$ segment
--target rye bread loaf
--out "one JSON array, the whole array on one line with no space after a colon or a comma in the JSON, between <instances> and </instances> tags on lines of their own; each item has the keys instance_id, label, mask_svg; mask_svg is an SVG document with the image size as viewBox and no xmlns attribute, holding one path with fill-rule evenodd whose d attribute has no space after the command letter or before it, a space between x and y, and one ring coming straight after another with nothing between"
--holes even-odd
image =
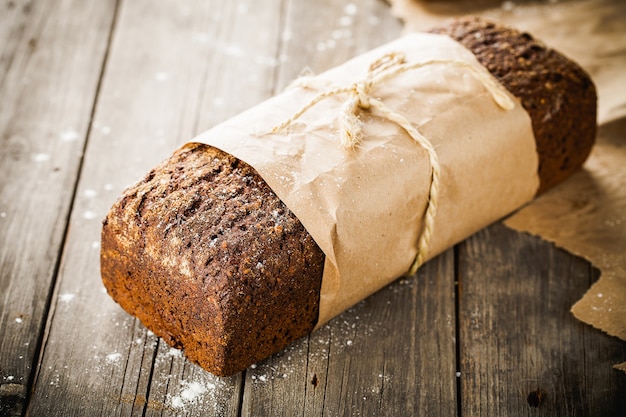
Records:
<instances>
[{"instance_id":1,"label":"rye bread loaf","mask_svg":"<svg viewBox=\"0 0 626 417\"><path fill-rule=\"evenodd\" d=\"M187 144L123 193L103 221L101 260L102 278L109 293L121 306L169 344L182 349L190 360L217 375L234 374L282 349L314 328L317 320L324 255L300 222L248 164L207 145ZM457 19L433 31L449 35L467 47L509 91L519 98L531 117L539 158L540 193L578 170L589 153L595 138L596 120L596 94L592 81L576 64L524 33L474 18Z\"/></svg>"}]
</instances>

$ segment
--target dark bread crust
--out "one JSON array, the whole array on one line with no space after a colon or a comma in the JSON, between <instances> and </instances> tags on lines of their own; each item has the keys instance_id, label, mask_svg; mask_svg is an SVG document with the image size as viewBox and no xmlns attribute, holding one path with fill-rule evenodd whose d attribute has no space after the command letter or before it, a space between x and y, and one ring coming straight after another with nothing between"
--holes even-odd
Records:
<instances>
[{"instance_id":1,"label":"dark bread crust","mask_svg":"<svg viewBox=\"0 0 626 417\"><path fill-rule=\"evenodd\" d=\"M278 351L313 329L317 320L324 255L300 222L249 165L207 145L187 144L126 191L111 209L103 223L101 259L102 279L109 293L121 306L169 344L184 349L186 357L218 376L234 374ZM529 35L475 19L461 19L435 31L448 34L469 48L488 69L515 95L521 99L532 120L540 162L541 192L573 173L587 157L595 136L595 90L588 76L575 64L536 42Z\"/></svg>"},{"instance_id":2,"label":"dark bread crust","mask_svg":"<svg viewBox=\"0 0 626 417\"><path fill-rule=\"evenodd\" d=\"M172 346L183 348L187 357L213 373L220 375L233 374L270 355L311 330L317 322L320 289L324 255L298 220L251 167L221 151L202 144L189 144L178 150L167 160L151 171L136 185L128 189L114 205L103 224L101 262L103 281L111 296L126 310L140 319L146 326Z\"/></svg>"},{"instance_id":3,"label":"dark bread crust","mask_svg":"<svg viewBox=\"0 0 626 417\"><path fill-rule=\"evenodd\" d=\"M458 18L444 26L432 29L433 33L446 34L469 49L486 68L515 96L521 100L522 105L530 115L539 158L538 172L540 180L539 194L561 182L579 169L587 158L595 141L597 99L595 87L590 77L577 64L533 38L530 34L506 27L474 17Z\"/></svg>"}]
</instances>

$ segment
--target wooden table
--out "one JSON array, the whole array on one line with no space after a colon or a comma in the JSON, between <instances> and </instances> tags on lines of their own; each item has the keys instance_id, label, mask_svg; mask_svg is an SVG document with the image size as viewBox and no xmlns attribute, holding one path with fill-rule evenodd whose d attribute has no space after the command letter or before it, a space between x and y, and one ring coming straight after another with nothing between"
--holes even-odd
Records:
<instances>
[{"instance_id":1,"label":"wooden table","mask_svg":"<svg viewBox=\"0 0 626 417\"><path fill-rule=\"evenodd\" d=\"M400 280L341 315L308 338L301 339L281 353L236 376L218 379L187 361L122 310L106 294L99 278L99 236L101 219L121 191L186 140L279 91L307 67L316 73L400 35L401 26L381 0L330 1L58 0L39 1L5 0L0 5L0 370L0 416L220 415L297 415L352 416L457 415L626 416L626 375L611 368L626 357L625 344L575 320L568 310L599 275L590 264L538 239L495 224L425 265L415 277Z\"/></svg>"}]
</instances>

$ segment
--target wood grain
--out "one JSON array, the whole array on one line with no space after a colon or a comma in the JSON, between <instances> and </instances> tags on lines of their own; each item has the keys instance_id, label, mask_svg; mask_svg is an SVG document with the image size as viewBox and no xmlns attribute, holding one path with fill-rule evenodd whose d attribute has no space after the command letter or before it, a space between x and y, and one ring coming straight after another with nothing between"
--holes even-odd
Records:
<instances>
[{"instance_id":1,"label":"wood grain","mask_svg":"<svg viewBox=\"0 0 626 417\"><path fill-rule=\"evenodd\" d=\"M359 416L382 415L415 415L456 416L454 280L454 258L451 250L425 266L416 276L402 279L375 294L336 318L316 332L247 372L242 415L265 416L302 414L307 416L324 415Z\"/></svg>"},{"instance_id":2,"label":"wood grain","mask_svg":"<svg viewBox=\"0 0 626 417\"><path fill-rule=\"evenodd\" d=\"M157 415L184 412L191 415L234 414L239 404L240 377L218 379L189 363L175 350L170 350L121 309L104 293L98 268L100 221L114 200L129 183L136 180L183 142L194 137L198 125L211 118L215 122L242 110L268 96L274 69L264 61L250 61L249 55L275 56L277 43L273 38L259 41L257 32L238 30L256 24L269 28L276 27L279 14L267 11L264 15L269 21L261 21L254 2L234 4L227 2L134 1L121 3L85 157L85 162L72 215L53 305L52 317L30 411L34 415L69 415L86 413L90 415ZM222 98L212 94L217 78L219 86L231 88ZM252 73L254 77L250 82L263 87L256 89L239 90ZM52 413L46 409L50 401L58 404ZM91 397L84 398L84 387L90 387ZM228 100L232 96L240 96L239 100Z\"/></svg>"},{"instance_id":3,"label":"wood grain","mask_svg":"<svg viewBox=\"0 0 626 417\"><path fill-rule=\"evenodd\" d=\"M2 21L0 34L0 141L0 299L0 414L19 415L31 381L32 365L37 362L39 345L61 250L88 127L93 109L115 7L115 2L50 1L40 2L11 1L1 4ZM90 22L90 30L83 33L84 22Z\"/></svg>"},{"instance_id":4,"label":"wood grain","mask_svg":"<svg viewBox=\"0 0 626 417\"><path fill-rule=\"evenodd\" d=\"M400 279L276 355L231 378L216 378L185 359L178 350L171 349L113 302L104 291L98 270L100 221L121 191L194 135L282 90L305 69L318 73L399 35L401 27L381 0L299 2L295 0L232 1L214 0L9 1L0 7L0 138L0 415L57 416L107 415L119 416L412 415L532 415L621 416L625 408L626 376L610 367L626 356L624 344L574 320L568 310L596 277L590 265L538 239L494 225L425 265L415 277Z\"/></svg>"},{"instance_id":5,"label":"wood grain","mask_svg":"<svg viewBox=\"0 0 626 417\"><path fill-rule=\"evenodd\" d=\"M593 366L601 359L613 364L625 356L626 346L616 339L611 339L575 319L569 310L588 288L597 275L587 262L571 255L538 238L512 231L498 223L480 232L461 245L458 266L460 287L459 312L462 414L479 415L526 415L536 408L543 415L619 416L626 410L626 377L613 368Z\"/></svg>"}]
</instances>

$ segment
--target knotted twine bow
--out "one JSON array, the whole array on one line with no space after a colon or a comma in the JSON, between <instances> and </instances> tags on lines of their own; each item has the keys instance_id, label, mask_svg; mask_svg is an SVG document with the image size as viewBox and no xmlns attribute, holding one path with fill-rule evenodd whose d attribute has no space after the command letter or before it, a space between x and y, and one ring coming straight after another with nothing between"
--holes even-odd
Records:
<instances>
[{"instance_id":1,"label":"knotted twine bow","mask_svg":"<svg viewBox=\"0 0 626 417\"><path fill-rule=\"evenodd\" d=\"M417 254L407 274L412 276L425 261L433 231L439 191L441 170L437 153L430 141L421 134L406 117L385 105L382 101L371 96L372 90L385 81L407 71L433 65L446 65L460 67L469 71L487 90L499 106L505 110L512 110L516 104L505 92L503 87L492 77L464 61L445 59L435 59L419 62L407 63L402 53L390 52L372 63L364 79L348 86L338 87L321 93L286 120L272 129L272 133L277 133L289 126L311 108L324 99L342 94L348 94L349 98L342 104L340 116L340 139L343 149L353 149L363 140L362 123L357 113L359 109L379 112L381 116L400 127L427 152L431 170L431 174L428 201L424 216L424 224L417 245ZM299 80L292 86L308 87L306 80Z\"/></svg>"}]
</instances>

